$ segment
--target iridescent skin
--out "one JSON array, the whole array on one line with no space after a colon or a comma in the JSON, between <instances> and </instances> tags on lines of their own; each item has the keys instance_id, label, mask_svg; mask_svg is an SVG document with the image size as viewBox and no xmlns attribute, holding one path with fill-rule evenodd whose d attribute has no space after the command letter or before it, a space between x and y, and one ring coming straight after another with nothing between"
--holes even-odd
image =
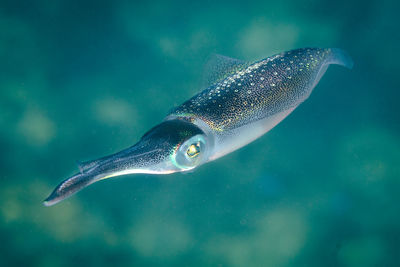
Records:
<instances>
[{"instance_id":1,"label":"iridescent skin","mask_svg":"<svg viewBox=\"0 0 400 267\"><path fill-rule=\"evenodd\" d=\"M45 201L45 206L53 205L85 187L99 180L121 175L136 173L164 174L187 171L227 154L245 145L266 133L293 111L298 105L308 98L314 88L330 64L337 64L351 68L353 63L348 55L339 49L306 48L285 52L245 66L235 71L230 75L212 85L173 110L163 122L146 133L138 143L127 149L110 156L86 163L80 164L80 172L61 183Z\"/></svg>"},{"instance_id":2,"label":"iridescent skin","mask_svg":"<svg viewBox=\"0 0 400 267\"><path fill-rule=\"evenodd\" d=\"M220 157L252 141L268 131L284 118L309 96L321 77L325 72L329 64L339 64L351 68L353 64L351 60L341 49L330 49L307 48L285 52L257 62L243 69L213 85L190 99L174 110L167 118L182 118L190 120L214 138L214 150L210 156L210 160Z\"/></svg>"}]
</instances>

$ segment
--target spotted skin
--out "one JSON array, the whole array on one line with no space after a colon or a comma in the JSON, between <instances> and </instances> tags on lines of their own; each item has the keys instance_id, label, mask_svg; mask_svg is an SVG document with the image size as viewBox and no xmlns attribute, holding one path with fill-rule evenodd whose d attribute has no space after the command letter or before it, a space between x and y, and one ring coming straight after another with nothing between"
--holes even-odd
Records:
<instances>
[{"instance_id":1,"label":"spotted skin","mask_svg":"<svg viewBox=\"0 0 400 267\"><path fill-rule=\"evenodd\" d=\"M199 118L215 131L224 131L233 129L295 107L307 98L325 70L328 64L339 64L346 65L351 64L348 58L341 50L337 49L303 48L282 53L259 61L240 70L196 95L171 112L169 117Z\"/></svg>"},{"instance_id":2,"label":"spotted skin","mask_svg":"<svg viewBox=\"0 0 400 267\"><path fill-rule=\"evenodd\" d=\"M235 64L235 70L228 69L223 73L231 73L229 75L187 101L170 113L163 122L153 128L147 133L133 146L109 156L80 164L78 173L60 183L43 203L47 206L51 206L70 196L94 182L117 176L140 173L157 174L165 174L188 171L236 150L254 140L270 130L293 111L296 107L308 97L330 64L337 64L352 68L352 61L344 52L338 49L329 49L308 48L290 51L267 58L250 65Z\"/></svg>"}]
</instances>

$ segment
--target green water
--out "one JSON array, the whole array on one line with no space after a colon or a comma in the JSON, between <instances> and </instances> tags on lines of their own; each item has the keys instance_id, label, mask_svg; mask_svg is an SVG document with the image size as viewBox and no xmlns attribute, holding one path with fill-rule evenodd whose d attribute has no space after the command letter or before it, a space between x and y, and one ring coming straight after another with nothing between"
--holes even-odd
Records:
<instances>
[{"instance_id":1,"label":"green water","mask_svg":"<svg viewBox=\"0 0 400 267\"><path fill-rule=\"evenodd\" d=\"M192 1L135 3L131 1L21 1L1 0L0 8L0 266L248 266L400 266L400 198L399 57L398 4L394 1L246 1L240 2ZM250 61L260 59L282 51L307 46L344 48L353 58L356 66L351 71L335 66L331 66L309 99L273 130L253 143L190 174L174 174L166 176L134 175L99 182L54 207L46 208L40 203L60 181L77 172L76 160L89 160L115 152L134 144L144 132L162 120L169 110L200 90L203 67L209 54L217 53Z\"/></svg>"}]
</instances>

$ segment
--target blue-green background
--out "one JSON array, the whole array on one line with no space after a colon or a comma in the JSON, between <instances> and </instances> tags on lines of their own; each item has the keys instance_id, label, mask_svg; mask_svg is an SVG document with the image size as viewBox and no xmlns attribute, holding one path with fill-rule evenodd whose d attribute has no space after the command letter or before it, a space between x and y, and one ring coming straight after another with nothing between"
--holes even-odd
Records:
<instances>
[{"instance_id":1,"label":"blue-green background","mask_svg":"<svg viewBox=\"0 0 400 267\"><path fill-rule=\"evenodd\" d=\"M400 266L400 222L399 55L398 4L394 1L316 1L185 1L165 2L46 0L32 1L0 0L0 266L180 266ZM59 182L77 171L76 160L88 160L118 151L135 143L145 131L161 121L168 111L200 90L203 68L209 54L217 53L250 61L260 59L282 51L307 46L344 48L354 58L355 66L352 71L335 66L330 68L308 100L273 130L253 143L225 157L201 167L192 173L163 176L136 175L99 182L54 207L46 208L40 203Z\"/></svg>"}]
</instances>

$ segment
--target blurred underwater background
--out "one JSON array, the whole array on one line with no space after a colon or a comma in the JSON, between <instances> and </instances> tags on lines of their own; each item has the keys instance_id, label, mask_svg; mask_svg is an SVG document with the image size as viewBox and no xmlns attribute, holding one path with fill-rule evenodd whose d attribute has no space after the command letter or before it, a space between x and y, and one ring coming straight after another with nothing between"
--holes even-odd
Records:
<instances>
[{"instance_id":1,"label":"blurred underwater background","mask_svg":"<svg viewBox=\"0 0 400 267\"><path fill-rule=\"evenodd\" d=\"M0 7L0 245L0 266L7 266L247 266L400 266L400 146L399 77L400 67L398 18L399 2L370 0L306 1L113 1L54 0L22 1L0 0ZM52 208L43 207L42 201L59 182L78 171L75 161L95 159L133 145L148 129L159 123L170 110L201 90L201 78L207 58L214 53L249 61L258 60L289 49L309 47L340 47L352 55L355 65L352 71L332 65L308 100L269 133L247 146L188 174L154 175L130 175L97 183Z\"/></svg>"}]
</instances>

